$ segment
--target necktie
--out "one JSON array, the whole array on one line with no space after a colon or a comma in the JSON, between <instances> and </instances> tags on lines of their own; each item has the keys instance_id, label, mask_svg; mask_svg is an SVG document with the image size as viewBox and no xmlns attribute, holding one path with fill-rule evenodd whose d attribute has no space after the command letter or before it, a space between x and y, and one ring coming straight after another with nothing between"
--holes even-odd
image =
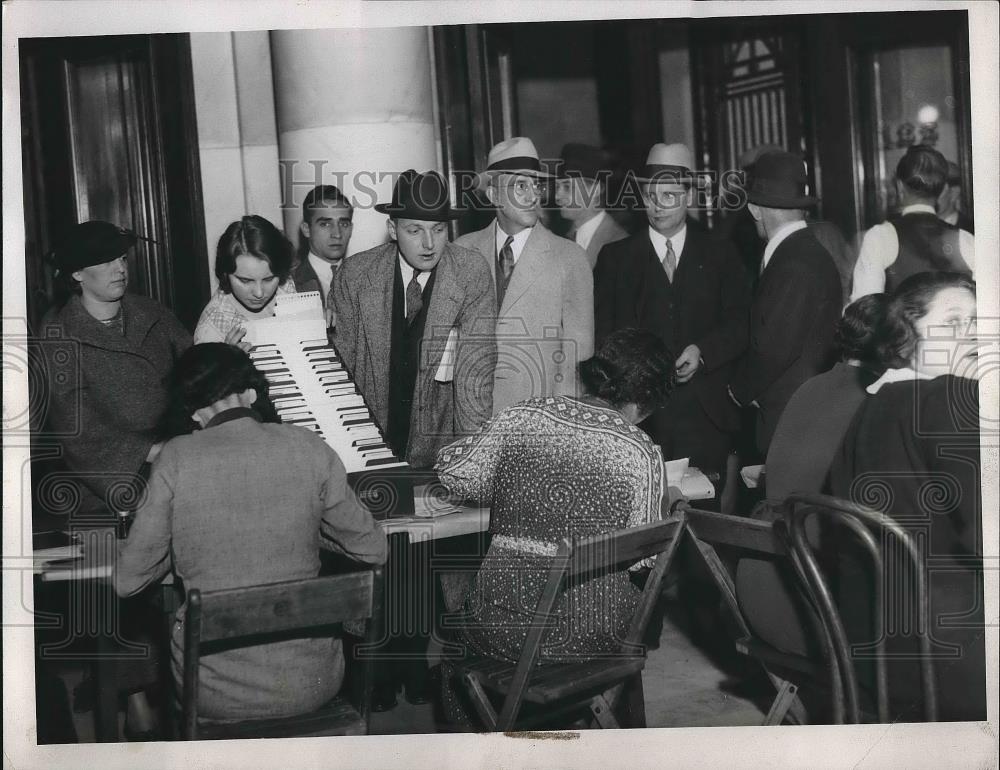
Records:
<instances>
[{"instance_id":1,"label":"necktie","mask_svg":"<svg viewBox=\"0 0 1000 770\"><path fill-rule=\"evenodd\" d=\"M665 255L662 261L663 268L668 278L668 280L672 282L676 266L676 256L669 239L667 239Z\"/></svg>"},{"instance_id":2,"label":"necktie","mask_svg":"<svg viewBox=\"0 0 1000 770\"><path fill-rule=\"evenodd\" d=\"M418 278L422 271L414 270L413 275L406 288L406 318L408 324L412 324L414 319L419 313L423 306L422 291Z\"/></svg>"},{"instance_id":3,"label":"necktie","mask_svg":"<svg viewBox=\"0 0 1000 770\"><path fill-rule=\"evenodd\" d=\"M497 291L498 297L498 308L501 303L512 273L514 268L514 260L512 248L513 236L508 236L504 244L499 253L498 260L500 271L502 275L502 283L498 281Z\"/></svg>"}]
</instances>

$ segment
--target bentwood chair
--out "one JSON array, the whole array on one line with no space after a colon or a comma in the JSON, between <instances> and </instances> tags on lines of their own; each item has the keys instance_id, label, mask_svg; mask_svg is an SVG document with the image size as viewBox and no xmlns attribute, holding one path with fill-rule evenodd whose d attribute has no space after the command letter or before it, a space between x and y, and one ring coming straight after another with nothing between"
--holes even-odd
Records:
<instances>
[{"instance_id":1,"label":"bentwood chair","mask_svg":"<svg viewBox=\"0 0 1000 770\"><path fill-rule=\"evenodd\" d=\"M280 738L301 735L365 735L369 728L371 695L373 683L373 655L364 651L372 649L380 637L383 594L382 568L360 572L203 593L195 588L189 589L185 622L181 735L183 740L268 737ZM357 709L341 694L317 710L301 715L227 723L201 722L197 716L200 660L223 643L226 647L266 644L267 636L280 634L282 639L315 635L318 630L329 629L332 637L336 625L347 621L364 621L365 644L358 648L362 664L362 692Z\"/></svg>"},{"instance_id":2,"label":"bentwood chair","mask_svg":"<svg viewBox=\"0 0 1000 770\"><path fill-rule=\"evenodd\" d=\"M563 538L550 568L517 663L486 657L476 657L455 663L458 678L464 683L481 720L489 731L506 731L542 725L551 727L559 719L570 725L583 716L592 726L607 728L646 726L641 674L645 664L645 648L640 644L685 526L685 516L681 512L665 520L583 539ZM646 557L656 557L629 628L616 653L577 661L538 665L554 617L553 611L560 596L568 587L593 578L624 571ZM528 704L532 713L522 716L522 707ZM628 724L621 725L619 719L627 717ZM499 712L493 701L500 700Z\"/></svg>"},{"instance_id":3,"label":"bentwood chair","mask_svg":"<svg viewBox=\"0 0 1000 770\"><path fill-rule=\"evenodd\" d=\"M758 661L777 691L762 725L777 725L789 720L803 725L811 720L799 695L799 688L805 686L826 692L832 682L839 685L840 677L836 658L832 653L832 642L822 622L807 584L794 564L795 556L790 546L787 532L782 521L764 521L700 510L681 500L675 507L687 515L687 530L695 545L694 550L715 584L732 622L735 647L738 652ZM792 614L782 622L802 623L809 627L800 629L799 636L818 639L825 654L817 658L776 648L755 633L741 606L735 581L719 555L720 549L727 557L762 560L792 575L805 606L814 608L802 618ZM844 722L842 698L834 698L833 722Z\"/></svg>"},{"instance_id":4,"label":"bentwood chair","mask_svg":"<svg viewBox=\"0 0 1000 770\"><path fill-rule=\"evenodd\" d=\"M929 619L930 609L926 565L914 540L900 524L882 513L842 499L820 494L792 494L784 501L785 515L790 531L791 546L818 602L818 608L832 637L832 649L842 680L839 688L845 693L848 718L851 723L859 723L864 717L860 704L857 670L845 627L827 580L806 534L807 521L813 517L820 517L850 531L861 547L859 553L867 556L872 588L872 629L880 629L886 611L885 570L890 559L901 559L904 567L908 561L915 579L912 584L917 611L917 630L924 719L936 722L938 710ZM878 634L874 643L875 681L877 717L879 723L890 723L889 686L884 635Z\"/></svg>"}]
</instances>

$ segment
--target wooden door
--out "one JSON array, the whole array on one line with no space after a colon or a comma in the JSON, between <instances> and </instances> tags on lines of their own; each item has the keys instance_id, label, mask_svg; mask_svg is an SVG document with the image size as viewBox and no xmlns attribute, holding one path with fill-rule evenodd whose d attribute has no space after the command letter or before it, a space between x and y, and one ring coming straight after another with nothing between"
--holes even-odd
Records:
<instances>
[{"instance_id":1,"label":"wooden door","mask_svg":"<svg viewBox=\"0 0 1000 770\"><path fill-rule=\"evenodd\" d=\"M99 218L133 230L143 238L129 253L130 291L155 298L191 327L208 298L208 262L204 247L204 228L187 35L144 35L88 38L33 39L20 42L27 283L30 320L35 325L54 300L50 268L44 257L62 240L69 225Z\"/></svg>"}]
</instances>

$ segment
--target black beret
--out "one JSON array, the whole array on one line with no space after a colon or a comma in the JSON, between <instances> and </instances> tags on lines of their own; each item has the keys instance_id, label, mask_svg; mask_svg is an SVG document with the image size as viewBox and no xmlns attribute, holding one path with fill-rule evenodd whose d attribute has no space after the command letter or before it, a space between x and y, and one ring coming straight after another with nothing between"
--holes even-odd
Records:
<instances>
[{"instance_id":1,"label":"black beret","mask_svg":"<svg viewBox=\"0 0 1000 770\"><path fill-rule=\"evenodd\" d=\"M70 228L61 245L56 248L51 257L58 271L68 273L90 266L106 263L118 258L136 243L137 237L134 232L107 222L94 220L78 224Z\"/></svg>"}]
</instances>

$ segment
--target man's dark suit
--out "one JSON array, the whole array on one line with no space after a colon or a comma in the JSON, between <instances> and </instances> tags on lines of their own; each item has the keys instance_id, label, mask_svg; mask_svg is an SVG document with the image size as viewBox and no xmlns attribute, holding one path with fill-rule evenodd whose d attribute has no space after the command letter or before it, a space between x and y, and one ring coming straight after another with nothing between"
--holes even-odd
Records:
<instances>
[{"instance_id":1,"label":"man's dark suit","mask_svg":"<svg viewBox=\"0 0 1000 770\"><path fill-rule=\"evenodd\" d=\"M747 342L748 283L739 257L731 244L713 237L689 223L673 281L669 281L651 243L647 226L630 238L607 244L601 251L594 273L596 338L598 347L609 332L628 327L644 328L662 338L676 358L688 344L698 345L704 363L689 382L677 386L667 407L657 412L642 426L663 449L665 458L690 456L692 465L711 471L723 471L733 435L739 428L739 411L726 394L734 363L744 352Z\"/></svg>"},{"instance_id":2,"label":"man's dark suit","mask_svg":"<svg viewBox=\"0 0 1000 770\"><path fill-rule=\"evenodd\" d=\"M297 292L302 293L310 291L316 291L320 293L322 302L325 308L327 301L327 297L323 295L322 289L317 275L309 260L307 251L296 263L293 267L292 276Z\"/></svg>"},{"instance_id":3,"label":"man's dark suit","mask_svg":"<svg viewBox=\"0 0 1000 770\"><path fill-rule=\"evenodd\" d=\"M782 411L796 389L809 378L830 368L834 361L833 334L841 313L841 281L832 257L808 228L794 232L782 241L771 257L758 282L750 312L750 339L746 355L740 363L731 385L734 396L744 405L758 402L757 445L761 452L766 452Z\"/></svg>"}]
</instances>

